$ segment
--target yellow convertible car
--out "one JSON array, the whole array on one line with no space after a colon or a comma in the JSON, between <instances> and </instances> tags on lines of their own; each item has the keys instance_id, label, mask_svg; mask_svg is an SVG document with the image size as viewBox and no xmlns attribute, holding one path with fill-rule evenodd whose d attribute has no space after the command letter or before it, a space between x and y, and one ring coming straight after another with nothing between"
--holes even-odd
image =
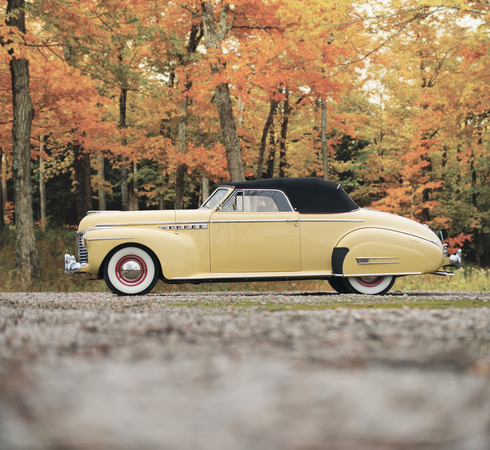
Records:
<instances>
[{"instance_id":1,"label":"yellow convertible car","mask_svg":"<svg viewBox=\"0 0 490 450\"><path fill-rule=\"evenodd\" d=\"M338 293L385 294L393 285L397 276L428 274L451 275L449 268L461 268L461 250L450 257L439 237L426 226L399 216L358 207L339 184L312 178L297 179L291 178L224 183L220 185L199 209L122 212L114 211L89 213L80 223L77 234L78 260L72 255L65 255L65 274L83 273L88 279L103 279L113 292L120 295L143 295L152 290L159 279L167 283L193 283L274 280L325 279Z\"/></svg>"}]
</instances>

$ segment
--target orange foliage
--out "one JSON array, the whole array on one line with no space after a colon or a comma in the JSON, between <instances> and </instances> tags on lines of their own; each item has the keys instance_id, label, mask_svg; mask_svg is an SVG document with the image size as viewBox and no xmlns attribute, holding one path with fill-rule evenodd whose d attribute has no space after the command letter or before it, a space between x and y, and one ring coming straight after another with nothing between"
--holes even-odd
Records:
<instances>
[{"instance_id":1,"label":"orange foliage","mask_svg":"<svg viewBox=\"0 0 490 450\"><path fill-rule=\"evenodd\" d=\"M245 176L255 178L263 133L272 101L278 102L268 134L264 158L274 157L277 177L281 132L286 135L284 170L288 176L323 176L320 126L323 101L327 109L327 142L331 179L345 183L358 203L409 217L449 231L451 246L462 245L481 253L479 239L490 232L490 140L489 135L490 61L486 4L480 2L468 10L460 0L444 4L408 1L378 2L371 10L359 7L359 2L324 0L238 0L230 4L229 29L216 48L208 47L203 39L193 52L188 51L191 32L201 29L201 0L81 0L73 3L62 0L31 1L26 36L5 26L5 8L0 6L0 148L10 159L12 113L8 50L14 48L30 60L32 95L35 111L32 135L32 157L37 159L42 135L45 141L46 177L73 169L72 144L91 154L94 168L97 155L102 155L117 169L123 162L152 167L140 175L140 193L154 202L173 198L176 168L184 164L190 191L197 190L204 174L215 184L230 178L214 93L217 83L229 84ZM183 101L187 101L185 152L180 151L178 131ZM127 92L126 128L120 126L120 92ZM216 23L226 2L213 2ZM112 190L94 174L92 187ZM464 25L460 18L469 15L479 26ZM218 64L222 70L211 73L211 64Z\"/></svg>"}]
</instances>

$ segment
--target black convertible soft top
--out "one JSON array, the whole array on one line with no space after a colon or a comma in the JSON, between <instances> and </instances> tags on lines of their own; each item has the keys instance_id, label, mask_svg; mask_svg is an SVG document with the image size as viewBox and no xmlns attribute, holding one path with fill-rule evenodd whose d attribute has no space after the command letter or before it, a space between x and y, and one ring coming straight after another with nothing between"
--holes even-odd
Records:
<instances>
[{"instance_id":1,"label":"black convertible soft top","mask_svg":"<svg viewBox=\"0 0 490 450\"><path fill-rule=\"evenodd\" d=\"M279 189L285 192L294 208L301 213L339 213L348 212L360 209L344 190L341 185L316 178L271 178L273 179L256 180L241 182L232 182L222 183L221 186L229 186L241 189L270 189L274 188Z\"/></svg>"}]
</instances>

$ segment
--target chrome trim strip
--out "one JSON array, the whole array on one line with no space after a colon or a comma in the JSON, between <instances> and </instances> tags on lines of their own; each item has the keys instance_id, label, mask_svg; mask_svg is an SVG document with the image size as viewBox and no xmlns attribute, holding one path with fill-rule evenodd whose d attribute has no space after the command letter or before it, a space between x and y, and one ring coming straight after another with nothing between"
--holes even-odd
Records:
<instances>
[{"instance_id":1,"label":"chrome trim strip","mask_svg":"<svg viewBox=\"0 0 490 450\"><path fill-rule=\"evenodd\" d=\"M358 264L361 265L373 265L390 264L400 264L400 262L373 262L365 261L367 262L362 261L358 261Z\"/></svg>"},{"instance_id":2,"label":"chrome trim strip","mask_svg":"<svg viewBox=\"0 0 490 450\"><path fill-rule=\"evenodd\" d=\"M342 275L340 276L347 277L360 277L379 276L395 276L416 275L420 275L424 274L421 272L404 272L400 273L379 273L359 274L352 274Z\"/></svg>"},{"instance_id":3,"label":"chrome trim strip","mask_svg":"<svg viewBox=\"0 0 490 450\"><path fill-rule=\"evenodd\" d=\"M317 274L303 274L299 272L289 272L286 274L277 274L273 273L263 274L257 274L248 272L244 273L238 273L231 275L219 276L215 276L212 272L209 276L199 277L175 277L170 280L198 280L211 279L215 278L218 279L235 278L233 279L242 278L288 278L297 276L304 277L318 277L333 276L333 273Z\"/></svg>"},{"instance_id":4,"label":"chrome trim strip","mask_svg":"<svg viewBox=\"0 0 490 450\"><path fill-rule=\"evenodd\" d=\"M356 259L362 258L369 259L399 259L402 257L360 257Z\"/></svg>"},{"instance_id":5,"label":"chrome trim strip","mask_svg":"<svg viewBox=\"0 0 490 450\"><path fill-rule=\"evenodd\" d=\"M177 229L181 230L186 229L206 229L208 228L208 224L197 224L193 223L195 224L183 225L160 225L158 228L166 230L175 230Z\"/></svg>"},{"instance_id":6,"label":"chrome trim strip","mask_svg":"<svg viewBox=\"0 0 490 450\"><path fill-rule=\"evenodd\" d=\"M363 265L384 264L400 264L400 262L390 261L369 261L372 260L382 260L391 259L389 260L396 259L400 259L400 257L356 257L357 262L359 265Z\"/></svg>"},{"instance_id":7,"label":"chrome trim strip","mask_svg":"<svg viewBox=\"0 0 490 450\"><path fill-rule=\"evenodd\" d=\"M170 280L197 280L220 279L225 279L229 278L236 279L241 278L245 279L250 278L292 278L296 277L301 278L305 278L310 277L314 279L316 277L320 278L332 276L339 277L356 277L379 276L394 276L417 275L422 275L422 272L389 273L359 274L346 275L329 273L313 273L315 274L307 273L303 273L299 272L290 272L282 274L276 274L272 273L264 274L253 274L248 272L244 273L237 273L230 275L221 276L221 275L216 276L216 275L212 273L208 276L192 277L174 277Z\"/></svg>"},{"instance_id":8,"label":"chrome trim strip","mask_svg":"<svg viewBox=\"0 0 490 450\"><path fill-rule=\"evenodd\" d=\"M112 237L110 238L87 238L87 241L91 241L106 240L115 240L132 239L136 239L133 237Z\"/></svg>"},{"instance_id":9,"label":"chrome trim strip","mask_svg":"<svg viewBox=\"0 0 490 450\"><path fill-rule=\"evenodd\" d=\"M108 227L112 228L126 226L134 226L159 225L172 224L174 225L185 224L208 223L208 221L159 221L157 222L141 222L125 223L99 224L95 227L104 228L108 228Z\"/></svg>"},{"instance_id":10,"label":"chrome trim strip","mask_svg":"<svg viewBox=\"0 0 490 450\"><path fill-rule=\"evenodd\" d=\"M413 234L408 232L397 230L392 228L388 228L383 226L368 226L364 228L367 229L372 229L383 230L392 231L411 237L409 236L414 237L421 240L432 243L436 245L440 248L441 251L443 251L442 244L419 235ZM349 230L347 234L344 237L349 234L353 232L358 231L354 229L355 230ZM378 211L376 211L381 213L382 214L388 214L390 213L386 213ZM407 220L411 220L412 219L408 219L404 218Z\"/></svg>"},{"instance_id":11,"label":"chrome trim strip","mask_svg":"<svg viewBox=\"0 0 490 450\"><path fill-rule=\"evenodd\" d=\"M360 219L300 219L301 222L364 222L364 220Z\"/></svg>"},{"instance_id":12,"label":"chrome trim strip","mask_svg":"<svg viewBox=\"0 0 490 450\"><path fill-rule=\"evenodd\" d=\"M258 219L256 220L213 220L209 222L212 223L283 223L290 222L288 223L298 222L298 219L264 219L260 220Z\"/></svg>"}]
</instances>

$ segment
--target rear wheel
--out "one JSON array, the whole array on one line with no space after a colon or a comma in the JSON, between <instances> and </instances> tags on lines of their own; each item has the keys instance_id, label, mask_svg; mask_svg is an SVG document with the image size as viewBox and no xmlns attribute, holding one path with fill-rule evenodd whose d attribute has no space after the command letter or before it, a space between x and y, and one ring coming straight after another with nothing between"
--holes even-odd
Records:
<instances>
[{"instance_id":1,"label":"rear wheel","mask_svg":"<svg viewBox=\"0 0 490 450\"><path fill-rule=\"evenodd\" d=\"M394 284L395 280L395 276L366 276L362 277L348 277L344 278L347 287L351 293L359 294L380 295L386 294L390 290Z\"/></svg>"},{"instance_id":2,"label":"rear wheel","mask_svg":"<svg viewBox=\"0 0 490 450\"><path fill-rule=\"evenodd\" d=\"M327 279L327 280L329 284L336 292L340 294L344 294L351 293L347 286L346 286L345 282L343 278L336 277L332 277Z\"/></svg>"},{"instance_id":3,"label":"rear wheel","mask_svg":"<svg viewBox=\"0 0 490 450\"><path fill-rule=\"evenodd\" d=\"M154 256L142 248L129 246L113 250L107 258L104 270L104 280L111 291L119 295L143 295L151 291L158 281L159 275L159 266Z\"/></svg>"}]
</instances>

